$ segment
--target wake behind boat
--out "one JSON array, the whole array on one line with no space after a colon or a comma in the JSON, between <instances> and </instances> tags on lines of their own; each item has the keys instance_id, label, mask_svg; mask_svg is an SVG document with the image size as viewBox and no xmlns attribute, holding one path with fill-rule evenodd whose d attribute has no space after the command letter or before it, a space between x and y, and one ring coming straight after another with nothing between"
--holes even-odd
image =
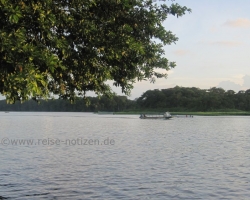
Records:
<instances>
[{"instance_id":1,"label":"wake behind boat","mask_svg":"<svg viewBox=\"0 0 250 200\"><path fill-rule=\"evenodd\" d=\"M163 113L165 114L142 114L140 115L140 119L168 119L172 118L172 115L168 112Z\"/></svg>"}]
</instances>

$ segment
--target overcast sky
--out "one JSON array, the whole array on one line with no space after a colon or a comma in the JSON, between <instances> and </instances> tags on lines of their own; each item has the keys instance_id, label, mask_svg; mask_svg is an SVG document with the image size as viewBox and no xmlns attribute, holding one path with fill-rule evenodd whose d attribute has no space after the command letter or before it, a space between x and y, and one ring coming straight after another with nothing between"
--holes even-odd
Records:
<instances>
[{"instance_id":1,"label":"overcast sky","mask_svg":"<svg viewBox=\"0 0 250 200\"><path fill-rule=\"evenodd\" d=\"M173 17L169 17L164 24L167 30L172 31L179 39L177 43L165 47L166 57L171 61L176 61L177 67L170 71L167 79L158 79L154 85L147 82L136 83L129 98L133 99L142 95L142 93L150 89L161 89L174 87L176 85L184 87L197 87L203 89L208 89L212 87L223 87L225 90L232 89L236 91L250 89L250 0L176 0L175 2L192 9L192 13L187 14L180 18ZM120 89L114 89L119 94Z\"/></svg>"}]
</instances>

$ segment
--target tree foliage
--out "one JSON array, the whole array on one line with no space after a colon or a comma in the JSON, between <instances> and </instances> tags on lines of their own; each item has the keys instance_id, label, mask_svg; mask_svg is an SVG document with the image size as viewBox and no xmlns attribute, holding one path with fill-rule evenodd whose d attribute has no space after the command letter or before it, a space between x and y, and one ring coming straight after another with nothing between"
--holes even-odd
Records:
<instances>
[{"instance_id":1,"label":"tree foliage","mask_svg":"<svg viewBox=\"0 0 250 200\"><path fill-rule=\"evenodd\" d=\"M0 111L33 111L38 112L36 111L55 112L96 112L101 111L116 112L128 110L135 110L136 108L136 102L131 100L127 99L127 96L118 96L114 95L110 98L107 97L103 95L99 98L97 97L87 97L90 99L91 103L90 105L86 105L86 104L82 99L78 98L74 101L74 103L60 99L56 99L52 100L53 99L45 100L40 100L38 105L35 101L31 100L28 100L23 103L17 102L14 104L6 104L6 100L0 100Z\"/></svg>"},{"instance_id":2,"label":"tree foliage","mask_svg":"<svg viewBox=\"0 0 250 200\"><path fill-rule=\"evenodd\" d=\"M31 98L47 98L51 94L55 94L62 98L73 99L77 96L85 96L85 91L93 91L98 94L111 95L111 89L107 82L109 80L113 81L114 85L121 87L124 94L129 94L134 82L138 80L149 79L153 82L155 78L165 77L167 73L158 73L157 69L169 70L175 66L175 62L170 62L165 58L163 47L177 41L177 37L163 27L163 23L169 15L183 16L189 9L172 2L168 5L161 1L156 2L151 0L70 0L0 0L0 93L4 95L10 103L19 100L23 101Z\"/></svg>"},{"instance_id":3,"label":"tree foliage","mask_svg":"<svg viewBox=\"0 0 250 200\"><path fill-rule=\"evenodd\" d=\"M11 105L7 105L5 100L0 101L0 110L5 111L61 111L84 112L88 112L107 111L111 112L132 111L155 111L159 112L172 111L236 111L240 110L243 111L250 111L250 89L244 91L240 91L236 93L232 90L225 91L224 89L220 88L200 89L194 87L190 88L175 86L177 87L159 90L149 90L142 94L141 97L135 100L130 100L125 96L117 96L115 95L110 98L103 95L100 98L96 97L90 97L91 104L88 106L78 97L73 105L68 102L60 99L56 100L49 100L47 101L41 100L39 105L32 100L30 100L22 104L18 103Z\"/></svg>"},{"instance_id":4,"label":"tree foliage","mask_svg":"<svg viewBox=\"0 0 250 200\"><path fill-rule=\"evenodd\" d=\"M137 108L144 110L145 109L150 109L176 111L208 111L231 110L237 110L250 111L250 89L236 93L232 90L225 91L224 89L215 87L208 89L201 89L193 87L191 88L183 87L175 86L177 87L167 89L157 90L149 90L142 94L140 98L138 98L137 103Z\"/></svg>"}]
</instances>

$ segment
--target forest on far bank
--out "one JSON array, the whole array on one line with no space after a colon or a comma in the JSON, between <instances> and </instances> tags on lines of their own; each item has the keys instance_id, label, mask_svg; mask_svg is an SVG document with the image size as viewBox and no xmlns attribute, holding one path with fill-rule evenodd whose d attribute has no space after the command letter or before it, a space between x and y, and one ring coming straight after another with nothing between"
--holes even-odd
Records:
<instances>
[{"instance_id":1,"label":"forest on far bank","mask_svg":"<svg viewBox=\"0 0 250 200\"><path fill-rule=\"evenodd\" d=\"M0 111L31 111L76 112L91 112L106 111L110 112L143 111L157 111L161 112L168 111L210 111L250 111L250 89L243 91L236 92L232 90L225 91L224 89L215 87L208 89L201 89L194 87L182 87L176 86L175 88L149 90L145 92L138 98L134 100L127 99L127 96L113 96L111 99L105 96L97 97L88 97L90 101L90 105L87 106L85 101L81 98L79 98L72 104L67 100L60 99L40 100L38 104L35 100L29 100L23 103L17 102L14 104L7 104L5 99L0 101Z\"/></svg>"}]
</instances>

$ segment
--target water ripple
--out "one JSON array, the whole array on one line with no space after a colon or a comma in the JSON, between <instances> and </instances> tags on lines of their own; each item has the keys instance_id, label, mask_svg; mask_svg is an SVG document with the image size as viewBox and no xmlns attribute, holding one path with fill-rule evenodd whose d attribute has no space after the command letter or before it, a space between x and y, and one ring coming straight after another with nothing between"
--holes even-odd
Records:
<instances>
[{"instance_id":1,"label":"water ripple","mask_svg":"<svg viewBox=\"0 0 250 200\"><path fill-rule=\"evenodd\" d=\"M6 146L0 145L1 152L0 157L1 162L0 169L0 199L145 199L247 199L250 195L250 156L249 117L211 117L177 118L173 120L141 120L136 116L103 116L81 113L8 113L8 116L1 114L0 127L1 137L16 138L58 138L62 140L77 138L99 139L108 138L115 140L115 145L109 146L84 145L36 146Z\"/></svg>"}]
</instances>

